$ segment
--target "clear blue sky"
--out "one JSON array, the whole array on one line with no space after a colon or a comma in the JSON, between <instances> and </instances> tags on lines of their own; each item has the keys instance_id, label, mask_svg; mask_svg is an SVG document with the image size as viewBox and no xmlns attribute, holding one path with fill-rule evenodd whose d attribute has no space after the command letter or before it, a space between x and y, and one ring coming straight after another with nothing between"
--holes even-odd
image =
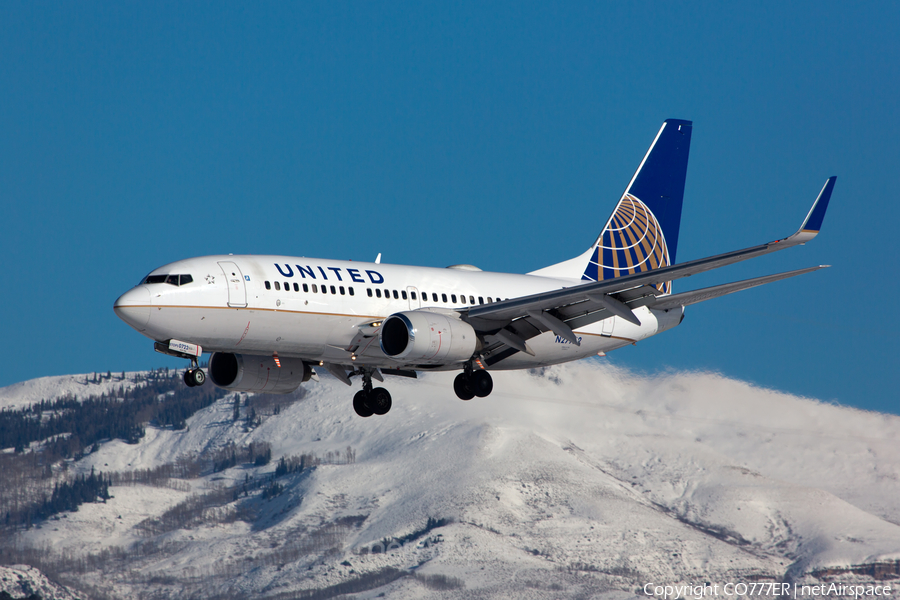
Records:
<instances>
[{"instance_id":1,"label":"clear blue sky","mask_svg":"<svg viewBox=\"0 0 900 600\"><path fill-rule=\"evenodd\" d=\"M525 272L574 256L592 243L664 118L691 119L694 125L678 259L682 261L773 240L794 232L828 175L839 177L822 235L809 245L675 283L682 290L818 264L833 268L691 307L681 328L612 354L608 360L642 371L706 369L792 393L898 414L898 218L900 5L893 3L707 3L287 3L41 3L8 1L0 5L0 244L4 266L2 385L43 375L183 365L153 352L151 343L114 317L114 299L154 267L187 256L221 253L264 253L372 260L434 266L471 262L486 270Z\"/></svg>"}]
</instances>

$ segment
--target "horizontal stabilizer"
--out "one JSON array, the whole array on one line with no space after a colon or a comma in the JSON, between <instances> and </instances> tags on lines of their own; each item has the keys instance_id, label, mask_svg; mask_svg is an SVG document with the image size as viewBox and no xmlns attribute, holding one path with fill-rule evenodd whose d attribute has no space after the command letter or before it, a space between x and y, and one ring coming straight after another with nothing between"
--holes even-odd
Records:
<instances>
[{"instance_id":1,"label":"horizontal stabilizer","mask_svg":"<svg viewBox=\"0 0 900 600\"><path fill-rule=\"evenodd\" d=\"M813 267L740 281L662 297L653 302L647 303L650 308L664 310L686 306L754 287L804 274L828 267L828 264Z\"/></svg>"}]
</instances>

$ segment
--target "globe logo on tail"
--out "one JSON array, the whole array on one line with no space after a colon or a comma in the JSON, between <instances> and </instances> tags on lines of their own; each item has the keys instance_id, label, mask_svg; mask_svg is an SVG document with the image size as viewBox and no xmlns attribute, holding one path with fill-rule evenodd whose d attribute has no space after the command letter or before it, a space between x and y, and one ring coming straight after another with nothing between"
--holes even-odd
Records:
<instances>
[{"instance_id":1,"label":"globe logo on tail","mask_svg":"<svg viewBox=\"0 0 900 600\"><path fill-rule=\"evenodd\" d=\"M648 271L671 265L662 229L652 211L638 198L630 194L625 194L618 204L614 213L597 243L592 257L582 278L583 280L600 281ZM671 294L671 281L657 284L657 289L664 294Z\"/></svg>"}]
</instances>

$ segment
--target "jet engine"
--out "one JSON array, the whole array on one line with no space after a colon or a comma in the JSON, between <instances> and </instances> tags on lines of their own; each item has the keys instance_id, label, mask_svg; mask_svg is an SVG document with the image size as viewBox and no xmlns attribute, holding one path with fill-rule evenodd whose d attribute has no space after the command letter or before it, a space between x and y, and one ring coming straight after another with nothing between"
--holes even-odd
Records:
<instances>
[{"instance_id":1,"label":"jet engine","mask_svg":"<svg viewBox=\"0 0 900 600\"><path fill-rule=\"evenodd\" d=\"M469 324L454 316L450 316L425 310L398 312L384 320L379 332L380 344L383 352L395 360L405 363L418 364L446 364L465 361L471 358L476 349L478 341L475 331Z\"/></svg>"},{"instance_id":2,"label":"jet engine","mask_svg":"<svg viewBox=\"0 0 900 600\"><path fill-rule=\"evenodd\" d=\"M280 358L280 368L275 362L274 357L215 352L210 356L208 370L209 376L215 385L232 391L263 392L278 394L285 394L293 392L304 382L308 381L312 374L311 367L301 359L293 358Z\"/></svg>"}]
</instances>

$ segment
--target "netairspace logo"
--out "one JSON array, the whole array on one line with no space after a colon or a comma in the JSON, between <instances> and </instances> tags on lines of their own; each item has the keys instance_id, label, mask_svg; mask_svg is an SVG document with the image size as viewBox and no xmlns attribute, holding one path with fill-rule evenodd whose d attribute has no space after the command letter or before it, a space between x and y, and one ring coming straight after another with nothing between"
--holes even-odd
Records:
<instances>
[{"instance_id":1,"label":"netairspace logo","mask_svg":"<svg viewBox=\"0 0 900 600\"><path fill-rule=\"evenodd\" d=\"M749 583L701 584L666 585L649 583L642 587L644 595L668 600L687 599L699 600L712 597L782 597L794 600L801 598L823 598L828 597L841 598L848 597L857 600L861 598L880 598L891 597L893 590L891 585L849 585L838 583L808 585L768 582L753 582Z\"/></svg>"}]
</instances>

